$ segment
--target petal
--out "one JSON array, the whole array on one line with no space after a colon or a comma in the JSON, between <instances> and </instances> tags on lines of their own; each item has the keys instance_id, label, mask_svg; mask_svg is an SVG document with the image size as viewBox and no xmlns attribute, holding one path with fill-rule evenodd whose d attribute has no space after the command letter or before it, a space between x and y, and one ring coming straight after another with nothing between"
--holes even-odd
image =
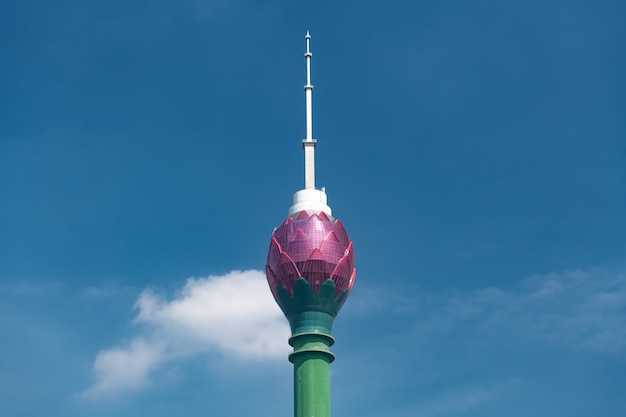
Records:
<instances>
[{"instance_id":1,"label":"petal","mask_svg":"<svg viewBox=\"0 0 626 417\"><path fill-rule=\"evenodd\" d=\"M334 229L337 239L346 247L347 247L350 241L348 236L342 224L338 219L334 223Z\"/></svg>"},{"instance_id":2,"label":"petal","mask_svg":"<svg viewBox=\"0 0 626 417\"><path fill-rule=\"evenodd\" d=\"M302 211L300 211L296 217L296 220L300 221L301 220L306 220L309 218L309 214L304 210Z\"/></svg>"},{"instance_id":3,"label":"petal","mask_svg":"<svg viewBox=\"0 0 626 417\"><path fill-rule=\"evenodd\" d=\"M321 221L317 214L312 214L306 221L302 222L298 222L298 228L304 232L309 238L314 248L317 248L321 242L328 232L329 227L327 222Z\"/></svg>"},{"instance_id":4,"label":"petal","mask_svg":"<svg viewBox=\"0 0 626 417\"><path fill-rule=\"evenodd\" d=\"M280 245L277 240L273 237L271 240L267 258L267 263L271 268L275 268L279 262L280 256L282 249Z\"/></svg>"},{"instance_id":5,"label":"petal","mask_svg":"<svg viewBox=\"0 0 626 417\"><path fill-rule=\"evenodd\" d=\"M318 249L323 253L325 258L332 264L337 264L340 258L344 255L346 247L340 243L334 231L331 230L327 235L322 241Z\"/></svg>"},{"instance_id":6,"label":"petal","mask_svg":"<svg viewBox=\"0 0 626 417\"><path fill-rule=\"evenodd\" d=\"M324 261L326 264L326 259L323 253L318 249L314 249L311 253L307 260L307 262L310 261Z\"/></svg>"},{"instance_id":7,"label":"petal","mask_svg":"<svg viewBox=\"0 0 626 417\"><path fill-rule=\"evenodd\" d=\"M322 220L326 221L330 221L330 220L326 214L325 212L320 212L318 215L318 217Z\"/></svg>"},{"instance_id":8,"label":"petal","mask_svg":"<svg viewBox=\"0 0 626 417\"><path fill-rule=\"evenodd\" d=\"M278 283L278 281L276 277L271 268L267 265L266 266L266 275L269 286L274 297L276 300L276 287Z\"/></svg>"},{"instance_id":9,"label":"petal","mask_svg":"<svg viewBox=\"0 0 626 417\"><path fill-rule=\"evenodd\" d=\"M302 271L302 275L310 285L314 294L316 294L321 284L330 277L330 266L326 261L321 251L316 249L311 254L304 264Z\"/></svg>"},{"instance_id":10,"label":"petal","mask_svg":"<svg viewBox=\"0 0 626 417\"><path fill-rule=\"evenodd\" d=\"M310 255L314 248L310 241L309 237L302 230L298 229L292 237L286 247L286 249L283 245L283 250L288 253L291 258L296 263L305 261Z\"/></svg>"},{"instance_id":11,"label":"petal","mask_svg":"<svg viewBox=\"0 0 626 417\"><path fill-rule=\"evenodd\" d=\"M337 294L341 292L350 286L350 279L352 275L353 269L352 265L350 264L348 254L346 254L338 263L335 267L331 274L331 278L335 283L337 290Z\"/></svg>"},{"instance_id":12,"label":"petal","mask_svg":"<svg viewBox=\"0 0 626 417\"><path fill-rule=\"evenodd\" d=\"M287 254L283 252L280 257L277 268L274 270L277 280L277 284L281 286L286 289L293 295L293 285L300 275L300 273L294 262L292 260Z\"/></svg>"},{"instance_id":13,"label":"petal","mask_svg":"<svg viewBox=\"0 0 626 417\"><path fill-rule=\"evenodd\" d=\"M354 267L350 278L349 284L348 288L350 292L351 291L353 286L356 275L356 270Z\"/></svg>"},{"instance_id":14,"label":"petal","mask_svg":"<svg viewBox=\"0 0 626 417\"><path fill-rule=\"evenodd\" d=\"M354 267L354 248L352 242L349 242L349 244L347 248L345 253L348 255L348 259L350 267Z\"/></svg>"},{"instance_id":15,"label":"petal","mask_svg":"<svg viewBox=\"0 0 626 417\"><path fill-rule=\"evenodd\" d=\"M275 231L273 235L277 240L283 249L289 240L290 236L293 236L296 230L296 226L294 221L288 216L281 226Z\"/></svg>"}]
</instances>

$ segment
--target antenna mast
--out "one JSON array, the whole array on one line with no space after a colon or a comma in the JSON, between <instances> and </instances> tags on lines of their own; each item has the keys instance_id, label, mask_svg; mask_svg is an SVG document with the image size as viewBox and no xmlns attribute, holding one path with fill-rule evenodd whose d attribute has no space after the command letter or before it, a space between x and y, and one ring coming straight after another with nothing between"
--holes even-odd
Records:
<instances>
[{"instance_id":1,"label":"antenna mast","mask_svg":"<svg viewBox=\"0 0 626 417\"><path fill-rule=\"evenodd\" d=\"M310 51L310 41L311 37L308 30L305 37L306 41L306 51L304 55L306 59L307 73L307 82L304 87L306 103L306 139L303 139L302 144L305 154L305 189L315 189L315 173L314 152L316 145L316 140L312 138L312 94L313 86L311 83L311 60L312 54Z\"/></svg>"},{"instance_id":2,"label":"antenna mast","mask_svg":"<svg viewBox=\"0 0 626 417\"><path fill-rule=\"evenodd\" d=\"M316 140L312 136L312 94L313 86L311 83L311 60L312 54L310 50L310 42L311 36L307 30L306 37L306 51L304 55L306 60L307 73L306 80L306 85L304 85L306 106L306 138L302 140L302 146L304 150L305 162L305 185L304 189L297 191L293 197L293 203L289 210L289 215L296 215L302 211L313 212L323 212L328 216L332 216L332 211L327 202L327 198L324 186L319 190L315 188L315 170L314 153L316 146Z\"/></svg>"}]
</instances>

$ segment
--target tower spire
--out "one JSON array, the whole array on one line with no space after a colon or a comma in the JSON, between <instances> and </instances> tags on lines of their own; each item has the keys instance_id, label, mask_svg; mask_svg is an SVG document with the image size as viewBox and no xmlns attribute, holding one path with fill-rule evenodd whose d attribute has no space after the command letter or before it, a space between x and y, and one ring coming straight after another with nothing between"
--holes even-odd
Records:
<instances>
[{"instance_id":1,"label":"tower spire","mask_svg":"<svg viewBox=\"0 0 626 417\"><path fill-rule=\"evenodd\" d=\"M304 85L306 105L306 137L302 142L305 154L305 189L315 189L315 173L314 152L316 145L316 141L312 136L312 94L313 86L311 83L311 60L312 54L310 50L310 42L311 36L308 30L305 37L306 41L306 50L305 55L307 72L306 85Z\"/></svg>"},{"instance_id":2,"label":"tower spire","mask_svg":"<svg viewBox=\"0 0 626 417\"><path fill-rule=\"evenodd\" d=\"M311 83L311 60L312 54L310 48L310 42L311 36L308 30L305 35L306 45L306 51L304 54L306 61L306 84L304 85L305 95L306 125L306 137L302 141L302 146L304 150L305 161L305 184L304 189L297 191L293 197L293 203L289 210L289 215L296 215L302 211L306 211L312 213L318 213L322 212L331 217L333 212L327 203L327 198L324 187L320 189L316 189L315 184L315 167L314 154L317 140L312 137L312 94L313 86Z\"/></svg>"}]
</instances>

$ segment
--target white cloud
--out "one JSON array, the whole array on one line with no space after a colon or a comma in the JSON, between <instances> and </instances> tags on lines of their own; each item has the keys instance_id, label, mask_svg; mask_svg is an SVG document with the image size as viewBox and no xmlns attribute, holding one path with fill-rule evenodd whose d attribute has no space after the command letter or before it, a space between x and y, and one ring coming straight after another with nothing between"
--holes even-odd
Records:
<instances>
[{"instance_id":1,"label":"white cloud","mask_svg":"<svg viewBox=\"0 0 626 417\"><path fill-rule=\"evenodd\" d=\"M150 371L164 360L165 344L158 342L149 342L142 338L138 337L127 346L117 347L102 351L98 355L93 366L93 370L97 381L95 385L83 393L86 398L95 398L105 394L122 391L135 390L143 387L150 383L149 376Z\"/></svg>"},{"instance_id":2,"label":"white cloud","mask_svg":"<svg viewBox=\"0 0 626 417\"><path fill-rule=\"evenodd\" d=\"M460 325L470 331L474 341L491 341L494 334L501 338L520 339L527 343L539 343L579 349L589 349L619 356L626 352L626 274L596 269L592 270L576 270L555 274L536 275L523 280L515 288L508 290L491 287L469 292L433 298L428 306L423 307L424 311L430 308L429 320L418 322L418 328L441 332L458 331Z\"/></svg>"},{"instance_id":3,"label":"white cloud","mask_svg":"<svg viewBox=\"0 0 626 417\"><path fill-rule=\"evenodd\" d=\"M491 344L500 341L512 341L519 345L529 344L557 346L561 348L591 350L619 357L626 357L626 273L601 269L576 270L532 276L523 279L510 288L487 287L469 291L454 291L439 293L411 290L409 295L369 288L361 289L356 308L346 307L355 314L385 314L410 318L414 329L413 335L417 343L425 343L434 337L454 335L456 339L467 336L466 343L476 344L485 343ZM358 304L365 306L374 305L371 311L359 308Z\"/></svg>"},{"instance_id":4,"label":"white cloud","mask_svg":"<svg viewBox=\"0 0 626 417\"><path fill-rule=\"evenodd\" d=\"M588 269L538 275L527 277L510 286L486 287L473 290L428 291L407 285L403 288L388 286L379 289L363 285L355 290L345 309L352 314L344 328L366 322L357 335L367 337L367 329L390 325L377 335L376 340L352 350L351 357L341 361L339 370L349 366L357 376L365 376L360 364L378 358L367 369L378 377L363 379L358 388L344 388L352 401L361 400L364 384L366 390L384 395L392 391L387 381L393 380L414 390L414 400L384 405L371 401L364 415L374 417L392 415L400 417L418 416L437 417L464 415L479 415L483 409L493 409L494 405L504 404L524 390L535 390L550 381L577 375L588 378L587 363L580 364L581 357L604 355L618 362L626 360L626 274L622 270ZM549 361L550 355L564 353L562 361ZM561 370L564 365L575 369L562 375Z\"/></svg>"},{"instance_id":5,"label":"white cloud","mask_svg":"<svg viewBox=\"0 0 626 417\"><path fill-rule=\"evenodd\" d=\"M206 278L189 278L182 290L170 301L148 289L139 296L135 306L139 311L133 323L141 326L140 334L128 344L104 350L99 353L93 366L95 384L83 393L88 399L125 391L141 389L150 383L150 374L167 362L202 354L215 353L241 360L285 358L289 350L288 344L289 330L286 320L272 298L263 272L255 270L234 271L222 276L210 276Z\"/></svg>"}]
</instances>

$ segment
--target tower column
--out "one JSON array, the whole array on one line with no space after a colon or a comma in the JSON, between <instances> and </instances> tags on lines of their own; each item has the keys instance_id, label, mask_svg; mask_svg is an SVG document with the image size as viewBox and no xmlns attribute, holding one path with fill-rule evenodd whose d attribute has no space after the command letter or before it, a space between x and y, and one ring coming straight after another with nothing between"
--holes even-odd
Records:
<instances>
[{"instance_id":1,"label":"tower column","mask_svg":"<svg viewBox=\"0 0 626 417\"><path fill-rule=\"evenodd\" d=\"M335 342L332 336L320 333L303 333L291 337L289 343L294 347L294 351L290 354L289 359L294 365L294 417L330 417L330 363L334 360L334 356L329 347Z\"/></svg>"}]
</instances>

